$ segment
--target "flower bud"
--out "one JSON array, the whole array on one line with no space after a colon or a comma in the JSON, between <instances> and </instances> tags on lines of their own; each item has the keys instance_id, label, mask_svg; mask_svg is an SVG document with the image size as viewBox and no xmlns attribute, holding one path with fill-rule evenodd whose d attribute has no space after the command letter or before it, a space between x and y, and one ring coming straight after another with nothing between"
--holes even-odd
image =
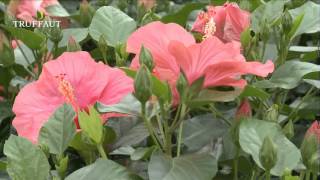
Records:
<instances>
[{"instance_id":1,"label":"flower bud","mask_svg":"<svg viewBox=\"0 0 320 180\"><path fill-rule=\"evenodd\" d=\"M269 136L268 136L264 138L262 145L260 149L259 156L260 161L263 167L268 171L272 169L272 167L274 167L277 161L277 150L275 145L272 140Z\"/></svg>"},{"instance_id":2,"label":"flower bud","mask_svg":"<svg viewBox=\"0 0 320 180\"><path fill-rule=\"evenodd\" d=\"M251 117L252 116L252 112L250 104L248 100L249 99L243 99L243 100L238 108L237 113L236 111L235 119L237 119L237 120L241 118L247 117Z\"/></svg>"},{"instance_id":3,"label":"flower bud","mask_svg":"<svg viewBox=\"0 0 320 180\"><path fill-rule=\"evenodd\" d=\"M152 88L151 75L149 71L145 65L142 65L139 69L135 77L134 86L134 91L135 89L134 95L142 104L146 103L152 95L151 86Z\"/></svg>"},{"instance_id":4,"label":"flower bud","mask_svg":"<svg viewBox=\"0 0 320 180\"><path fill-rule=\"evenodd\" d=\"M186 100L188 86L188 82L186 78L184 73L181 70L181 72L178 79L176 83L176 87L178 91L180 96L180 100L182 101Z\"/></svg>"},{"instance_id":5,"label":"flower bud","mask_svg":"<svg viewBox=\"0 0 320 180\"><path fill-rule=\"evenodd\" d=\"M55 166L57 171L58 171L59 176L63 178L64 178L68 167L69 159L68 155L64 157L59 157L57 165Z\"/></svg>"},{"instance_id":6,"label":"flower bud","mask_svg":"<svg viewBox=\"0 0 320 180\"><path fill-rule=\"evenodd\" d=\"M139 60L140 64L144 64L149 70L149 71L153 72L152 71L154 67L153 57L151 53L148 49L143 46L142 46L140 51Z\"/></svg>"},{"instance_id":7,"label":"flower bud","mask_svg":"<svg viewBox=\"0 0 320 180\"><path fill-rule=\"evenodd\" d=\"M67 47L67 51L70 52L82 51L81 50L81 45L80 47L79 42L78 44L72 36L71 36L68 41Z\"/></svg>"},{"instance_id":8,"label":"flower bud","mask_svg":"<svg viewBox=\"0 0 320 180\"><path fill-rule=\"evenodd\" d=\"M62 37L63 37L61 28L57 26L53 27L52 26L49 30L48 28L48 36L51 41L55 43L59 43L61 41Z\"/></svg>"},{"instance_id":9,"label":"flower bud","mask_svg":"<svg viewBox=\"0 0 320 180\"><path fill-rule=\"evenodd\" d=\"M320 150L318 150L318 152L313 154L309 161L311 171L315 173L318 173L320 170ZM315 174L314 175L315 177Z\"/></svg>"},{"instance_id":10,"label":"flower bud","mask_svg":"<svg viewBox=\"0 0 320 180\"><path fill-rule=\"evenodd\" d=\"M80 11L80 22L84 27L88 27L90 24L92 19L95 12L94 8L89 4L87 0L83 0L80 4L79 13Z\"/></svg>"},{"instance_id":11,"label":"flower bud","mask_svg":"<svg viewBox=\"0 0 320 180\"><path fill-rule=\"evenodd\" d=\"M308 130L307 132L300 148L304 165L309 169L311 169L315 162L314 161L314 154L320 155L319 154L318 150L319 152L320 138L320 126L318 122L316 121L315 121Z\"/></svg>"},{"instance_id":12,"label":"flower bud","mask_svg":"<svg viewBox=\"0 0 320 180\"><path fill-rule=\"evenodd\" d=\"M273 104L267 111L266 113L265 120L274 122L278 122L278 106L277 104Z\"/></svg>"},{"instance_id":13,"label":"flower bud","mask_svg":"<svg viewBox=\"0 0 320 180\"><path fill-rule=\"evenodd\" d=\"M290 119L289 122L284 126L283 131L283 132L288 139L291 139L294 135L294 128L293 123Z\"/></svg>"},{"instance_id":14,"label":"flower bud","mask_svg":"<svg viewBox=\"0 0 320 180\"><path fill-rule=\"evenodd\" d=\"M287 9L286 9L283 15L281 21L283 22L281 22L283 30L287 35L290 32L292 25L293 20L291 15L290 14Z\"/></svg>"}]
</instances>

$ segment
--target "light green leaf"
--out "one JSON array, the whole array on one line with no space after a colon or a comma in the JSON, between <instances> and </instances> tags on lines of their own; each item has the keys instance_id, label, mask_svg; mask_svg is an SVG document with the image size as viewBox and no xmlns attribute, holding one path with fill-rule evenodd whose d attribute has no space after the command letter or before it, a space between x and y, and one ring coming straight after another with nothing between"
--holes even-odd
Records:
<instances>
[{"instance_id":1,"label":"light green leaf","mask_svg":"<svg viewBox=\"0 0 320 180\"><path fill-rule=\"evenodd\" d=\"M252 156L254 160L260 168L263 168L260 162L259 157L259 152L263 142L264 138L267 136L271 137L277 148L277 162L271 170L271 174L278 176L282 175L286 169L292 170L297 166L301 158L300 152L296 146L289 140L285 136L282 131L281 127L276 123L264 121L253 119L247 119L240 124L239 139L241 147L244 151Z\"/></svg>"},{"instance_id":2,"label":"light green leaf","mask_svg":"<svg viewBox=\"0 0 320 180\"><path fill-rule=\"evenodd\" d=\"M150 146L152 147L140 147L135 150L134 151L131 155L131 157L130 155L131 160L137 161L135 160L145 159L149 158L152 153L156 148L155 146Z\"/></svg>"},{"instance_id":3,"label":"light green leaf","mask_svg":"<svg viewBox=\"0 0 320 180\"><path fill-rule=\"evenodd\" d=\"M305 53L309 52L320 51L319 47L311 46L290 46L289 49L289 51L301 52Z\"/></svg>"},{"instance_id":4,"label":"light green leaf","mask_svg":"<svg viewBox=\"0 0 320 180\"><path fill-rule=\"evenodd\" d=\"M319 89L320 89L320 80L306 79L303 80L303 81L314 86Z\"/></svg>"},{"instance_id":5,"label":"light green leaf","mask_svg":"<svg viewBox=\"0 0 320 180\"><path fill-rule=\"evenodd\" d=\"M139 178L135 175L131 173L124 167L110 160L108 160L98 159L95 163L88 166L82 168L74 172L65 179L68 180L134 180Z\"/></svg>"},{"instance_id":6,"label":"light green leaf","mask_svg":"<svg viewBox=\"0 0 320 180\"><path fill-rule=\"evenodd\" d=\"M86 134L97 144L99 144L102 142L103 134L103 127L101 118L99 113L95 110L93 106L89 107L89 113L88 113L85 111L80 111L78 114L79 123L81 128L84 132Z\"/></svg>"},{"instance_id":7,"label":"light green leaf","mask_svg":"<svg viewBox=\"0 0 320 180\"><path fill-rule=\"evenodd\" d=\"M277 88L290 89L294 88L298 86L304 75L308 74L308 73L320 71L320 65L317 65L312 63L296 61L289 61L279 67L273 74L270 80L265 80L256 82L254 85L261 88Z\"/></svg>"},{"instance_id":8,"label":"light green leaf","mask_svg":"<svg viewBox=\"0 0 320 180\"><path fill-rule=\"evenodd\" d=\"M152 180L193 180L197 179L202 180L207 180L212 179L215 175L217 171L217 162L216 158L211 155L207 154L196 154L188 155L172 158L166 155L159 151L155 151L152 155L149 163L148 170L149 178Z\"/></svg>"},{"instance_id":9,"label":"light green leaf","mask_svg":"<svg viewBox=\"0 0 320 180\"><path fill-rule=\"evenodd\" d=\"M138 116L140 115L141 107L141 103L131 94L130 94L126 96L118 103L113 105L106 105L99 103L97 103L97 108L99 112L104 113L113 112Z\"/></svg>"},{"instance_id":10,"label":"light green leaf","mask_svg":"<svg viewBox=\"0 0 320 180\"><path fill-rule=\"evenodd\" d=\"M136 22L130 17L118 9L115 8L110 6L103 6L97 10L95 14L89 27L89 33L92 38L98 42L100 37L102 34L106 41L109 46L115 47L119 44L126 42L127 39L130 34L135 30L136 26Z\"/></svg>"},{"instance_id":11,"label":"light green leaf","mask_svg":"<svg viewBox=\"0 0 320 180\"><path fill-rule=\"evenodd\" d=\"M65 104L63 104L63 105L59 107L49 119L42 127L40 131L39 140L39 142L48 146L49 148L49 152L53 154L62 155L65 150L74 137L76 133L76 127L74 121L75 116L75 112L73 110L72 106Z\"/></svg>"},{"instance_id":12,"label":"light green leaf","mask_svg":"<svg viewBox=\"0 0 320 180\"><path fill-rule=\"evenodd\" d=\"M22 65L24 68L28 68L31 64L35 62L35 58L33 54L31 49L27 47L24 43L20 43L19 42L20 48L18 47L14 49L15 63L18 64ZM26 54L27 60L23 54L24 52L25 56Z\"/></svg>"},{"instance_id":13,"label":"light green leaf","mask_svg":"<svg viewBox=\"0 0 320 180\"><path fill-rule=\"evenodd\" d=\"M7 171L12 179L27 180L43 180L47 179L49 175L50 167L46 156L37 146L32 144L31 142L24 138L13 135L12 134L5 143L4 148L4 154L8 157Z\"/></svg>"},{"instance_id":14,"label":"light green leaf","mask_svg":"<svg viewBox=\"0 0 320 180\"><path fill-rule=\"evenodd\" d=\"M304 14L304 17L300 25L295 34L295 35L299 35L305 33L312 33L319 32L320 30L320 5L315 3L311 1L308 1L301 6L295 9L289 10L289 12L295 20L299 15Z\"/></svg>"},{"instance_id":15,"label":"light green leaf","mask_svg":"<svg viewBox=\"0 0 320 180\"><path fill-rule=\"evenodd\" d=\"M252 12L251 17L251 23L252 21L251 27L253 31L258 32L260 31L262 27L261 25L264 23L272 24L276 19L280 17L283 11L284 6L287 0L272 0L262 5L261 5Z\"/></svg>"},{"instance_id":16,"label":"light green leaf","mask_svg":"<svg viewBox=\"0 0 320 180\"><path fill-rule=\"evenodd\" d=\"M220 137L222 137L225 132L227 131L228 127L221 119L216 119L213 114L208 114L204 115L196 116L192 118L185 121L184 120L183 127L183 131L182 135L183 143L184 144L188 147L188 151L193 151L198 150L208 143L213 139Z\"/></svg>"},{"instance_id":17,"label":"light green leaf","mask_svg":"<svg viewBox=\"0 0 320 180\"><path fill-rule=\"evenodd\" d=\"M16 39L20 40L30 48L33 49L41 49L45 40L45 37L42 35L26 29L20 28L16 28L8 26L2 25L0 26L4 28L4 29L10 32Z\"/></svg>"},{"instance_id":18,"label":"light green leaf","mask_svg":"<svg viewBox=\"0 0 320 180\"><path fill-rule=\"evenodd\" d=\"M88 35L88 28L70 28L68 29L63 29L62 31L63 37L61 41L59 42L58 46L61 47L66 47L68 43L70 37L73 37L76 42L78 43L84 40Z\"/></svg>"},{"instance_id":19,"label":"light green leaf","mask_svg":"<svg viewBox=\"0 0 320 180\"><path fill-rule=\"evenodd\" d=\"M164 16L161 20L162 22L167 23L176 23L184 27L186 26L186 23L188 19L189 14L194 10L200 9L204 7L206 5L203 3L186 3L179 11L173 14L171 14Z\"/></svg>"},{"instance_id":20,"label":"light green leaf","mask_svg":"<svg viewBox=\"0 0 320 180\"><path fill-rule=\"evenodd\" d=\"M66 11L66 9L60 4L54 4L56 5L52 5L45 8L48 13L49 14L51 15L49 16L62 17L67 17L71 15Z\"/></svg>"},{"instance_id":21,"label":"light green leaf","mask_svg":"<svg viewBox=\"0 0 320 180\"><path fill-rule=\"evenodd\" d=\"M131 153L132 155L135 151L135 149L130 146L123 146L125 147L121 147L115 150L108 154L113 155L126 155L131 156Z\"/></svg>"}]
</instances>

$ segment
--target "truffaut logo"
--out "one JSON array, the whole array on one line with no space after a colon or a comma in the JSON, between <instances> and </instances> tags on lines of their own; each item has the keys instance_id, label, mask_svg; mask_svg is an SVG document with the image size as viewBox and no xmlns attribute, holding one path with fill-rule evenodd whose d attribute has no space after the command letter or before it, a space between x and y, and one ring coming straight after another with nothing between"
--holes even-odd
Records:
<instances>
[{"instance_id":1,"label":"truffaut logo","mask_svg":"<svg viewBox=\"0 0 320 180\"><path fill-rule=\"evenodd\" d=\"M34 21L26 22L28 21L13 20L15 21L11 21L13 22L13 26L18 28L35 27L33 28L47 27L49 28L60 27L60 25L61 21Z\"/></svg>"}]
</instances>

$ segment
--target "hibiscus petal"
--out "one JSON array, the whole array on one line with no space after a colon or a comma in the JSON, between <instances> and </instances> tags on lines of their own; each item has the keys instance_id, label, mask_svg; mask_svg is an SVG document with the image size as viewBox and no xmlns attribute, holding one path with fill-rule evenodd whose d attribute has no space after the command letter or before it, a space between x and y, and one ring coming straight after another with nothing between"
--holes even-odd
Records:
<instances>
[{"instance_id":1,"label":"hibiscus petal","mask_svg":"<svg viewBox=\"0 0 320 180\"><path fill-rule=\"evenodd\" d=\"M21 90L17 96L14 103L13 107L13 111L16 115L12 123L16 129L19 135L24 137L35 143L37 142L38 136L40 129L44 123L48 120L49 116L54 112L56 108L63 104L63 98L52 98L47 96L43 96L43 95L39 93L39 88L36 82L34 82L27 85L23 88Z\"/></svg>"}]
</instances>

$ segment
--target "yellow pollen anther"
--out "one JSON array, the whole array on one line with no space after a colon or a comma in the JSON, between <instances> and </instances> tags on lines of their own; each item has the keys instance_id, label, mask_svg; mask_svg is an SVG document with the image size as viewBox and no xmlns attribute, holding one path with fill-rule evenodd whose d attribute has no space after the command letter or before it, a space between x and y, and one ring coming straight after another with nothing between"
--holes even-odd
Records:
<instances>
[{"instance_id":1,"label":"yellow pollen anther","mask_svg":"<svg viewBox=\"0 0 320 180\"><path fill-rule=\"evenodd\" d=\"M213 18L210 18L208 22L206 24L204 30L204 34L203 39L206 39L213 36L216 31L216 25Z\"/></svg>"},{"instance_id":2,"label":"yellow pollen anther","mask_svg":"<svg viewBox=\"0 0 320 180\"><path fill-rule=\"evenodd\" d=\"M61 74L55 77L59 80L58 89L58 91L62 94L65 99L66 102L71 104L75 109L75 110L77 109L76 98L75 100L74 90L71 84L68 80L65 79L66 74Z\"/></svg>"}]
</instances>

